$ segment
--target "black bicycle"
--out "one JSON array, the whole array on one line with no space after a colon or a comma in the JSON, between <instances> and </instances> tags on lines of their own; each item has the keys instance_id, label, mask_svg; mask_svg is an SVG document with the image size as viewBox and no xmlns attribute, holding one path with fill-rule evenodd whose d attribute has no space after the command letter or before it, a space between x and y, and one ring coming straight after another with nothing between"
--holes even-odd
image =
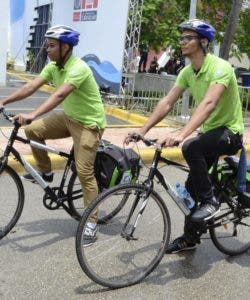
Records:
<instances>
[{"instance_id":1,"label":"black bicycle","mask_svg":"<svg viewBox=\"0 0 250 300\"><path fill-rule=\"evenodd\" d=\"M18 131L21 126L18 122L14 122L13 129L8 140L8 142L0 159L0 239L10 232L10 231L16 224L22 213L25 195L23 184L18 174L8 163L10 157L18 161L28 173L30 173L35 180L37 184L39 184L45 193L43 197L43 204L47 209L54 210L62 208L72 217L77 220L79 220L85 208L84 206L81 185L77 176L74 160L73 148L70 153L66 153L54 148L22 137L18 135ZM49 186L31 165L18 151L14 146L15 141L30 145L33 147L47 151L64 157L66 163L64 168L59 186L53 187ZM99 222L106 221L114 216L117 210L119 210L123 203L119 203L114 211L109 214L111 215L106 215L103 221L100 217ZM1 108L0 113L7 120L11 122L13 116L6 112L4 108ZM102 191L102 186L98 188Z\"/></svg>"},{"instance_id":2,"label":"black bicycle","mask_svg":"<svg viewBox=\"0 0 250 300\"><path fill-rule=\"evenodd\" d=\"M83 270L92 280L101 285L112 288L120 288L138 283L153 271L161 260L169 243L171 224L169 212L166 204L154 187L154 178L158 181L185 215L189 215L190 211L182 199L177 196L175 189L170 183L171 171L169 171L168 178L164 178L158 167L160 162L173 167L189 172L187 166L161 156L161 150L156 149L146 180L140 184L125 184L116 186L98 195L97 199L85 210L78 227L76 238L76 251L79 262ZM246 252L250 247L250 204L249 194L239 196L236 189L237 163L233 157L225 157L225 162L221 164L218 157L211 170L211 179L213 183L216 196L221 204L220 212L213 219L201 225L204 233L208 231L214 244L219 250L228 255L236 255ZM97 234L97 241L90 247L83 247L83 237L86 224L91 214L97 210L101 219L114 210L118 203L124 203L116 215L99 225L99 230ZM140 138L148 146L155 145L155 141Z\"/></svg>"}]
</instances>

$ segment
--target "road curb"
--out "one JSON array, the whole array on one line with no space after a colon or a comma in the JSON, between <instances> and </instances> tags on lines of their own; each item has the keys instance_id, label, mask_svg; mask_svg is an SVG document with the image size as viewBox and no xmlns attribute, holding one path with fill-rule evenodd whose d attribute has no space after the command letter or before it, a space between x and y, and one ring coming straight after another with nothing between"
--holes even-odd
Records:
<instances>
[{"instance_id":1,"label":"road curb","mask_svg":"<svg viewBox=\"0 0 250 300\"><path fill-rule=\"evenodd\" d=\"M51 160L52 164L52 169L56 171L57 170L63 170L65 166L67 160L63 157L59 156L55 154L50 154L49 156ZM168 157L170 159L178 161L183 161L183 158L181 154L181 149L179 148L177 149L164 149L162 153L164 157ZM154 153L154 149L140 149L137 151L135 150L140 156L143 163L146 164L150 164L153 158ZM26 172L22 165L16 160L15 159L11 157L8 161L8 165L12 167L17 173L22 174ZM36 168L36 164L34 159L32 155L23 155L24 159L28 161L30 164Z\"/></svg>"},{"instance_id":2,"label":"road curb","mask_svg":"<svg viewBox=\"0 0 250 300\"><path fill-rule=\"evenodd\" d=\"M147 121L148 117L144 116L122 109L111 106L105 105L105 113L109 115L125 121L129 123L134 125L141 126ZM164 121L165 122L161 122L154 127L166 127L170 125L169 123Z\"/></svg>"},{"instance_id":3,"label":"road curb","mask_svg":"<svg viewBox=\"0 0 250 300\"><path fill-rule=\"evenodd\" d=\"M63 170L64 166L65 168L66 160L68 160L55 154L50 154L49 156L51 160L52 164L52 169L56 171L57 170ZM14 169L17 173L22 174L26 172L22 165L16 160L14 158L10 157L8 161L8 165ZM24 159L28 161L28 163L29 163L36 168L36 164L34 159L32 155L23 155Z\"/></svg>"},{"instance_id":4,"label":"road curb","mask_svg":"<svg viewBox=\"0 0 250 300\"><path fill-rule=\"evenodd\" d=\"M185 162L185 161L183 157L182 152L180 147L175 147L177 148L173 148L163 149L162 154L162 156L175 161L180 162ZM52 169L55 170L63 170L63 167L64 169L66 163L66 159L62 157L55 154L49 154L50 158L52 162ZM140 156L143 163L149 165L152 161L154 153L154 149L140 149L138 150L134 149ZM24 168L23 168L19 162L12 158L9 158L8 164L17 172L21 174L25 172ZM34 159L32 155L23 155L26 161L27 160L32 166L36 167L36 165ZM245 145L246 150L248 155L250 155L250 145Z\"/></svg>"}]
</instances>

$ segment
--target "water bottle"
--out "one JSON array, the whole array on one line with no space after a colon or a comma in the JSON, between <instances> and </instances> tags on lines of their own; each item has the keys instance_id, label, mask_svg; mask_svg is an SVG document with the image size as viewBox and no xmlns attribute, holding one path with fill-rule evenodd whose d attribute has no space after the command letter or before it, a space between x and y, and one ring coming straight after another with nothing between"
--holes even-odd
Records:
<instances>
[{"instance_id":1,"label":"water bottle","mask_svg":"<svg viewBox=\"0 0 250 300\"><path fill-rule=\"evenodd\" d=\"M120 183L127 183L131 182L132 178L132 175L130 170L128 170L124 172L122 177Z\"/></svg>"},{"instance_id":2,"label":"water bottle","mask_svg":"<svg viewBox=\"0 0 250 300\"><path fill-rule=\"evenodd\" d=\"M180 183L176 183L176 192L179 197L183 199L183 201L188 208L191 209L194 207L195 203L195 202L192 198L188 191L186 189L184 185L183 187Z\"/></svg>"}]
</instances>

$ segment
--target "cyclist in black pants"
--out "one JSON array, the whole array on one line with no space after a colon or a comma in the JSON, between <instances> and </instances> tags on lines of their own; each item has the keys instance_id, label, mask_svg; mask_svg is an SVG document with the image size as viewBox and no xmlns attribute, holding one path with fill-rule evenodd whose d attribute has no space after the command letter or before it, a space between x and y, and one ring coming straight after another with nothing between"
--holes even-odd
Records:
<instances>
[{"instance_id":1,"label":"cyclist in black pants","mask_svg":"<svg viewBox=\"0 0 250 300\"><path fill-rule=\"evenodd\" d=\"M144 126L140 129L138 133L144 136L149 130L166 116L185 89L189 89L197 105L196 109L190 119L180 132L175 132L164 136L157 142L159 146L171 147L184 141L182 148L183 155L187 162L190 168L190 172L186 182L186 187L196 203L192 213L185 221L184 234L172 242L165 253L176 253L183 250L187 250L195 248L200 241L201 229L201 224L213 217L219 212L219 203L215 197L212 187L208 172L216 156L221 155L233 155L242 147L243 119L242 114L242 110L236 78L233 69L229 63L222 59L208 53L209 43L213 41L215 33L215 29L208 23L202 20L195 19L181 23L179 26L181 34L180 39L181 49L184 56L188 57L191 63L181 70L177 77L175 85L170 91L158 104L153 113ZM186 138L200 127L200 132L196 137L186 140ZM129 143L129 136L125 138L125 142Z\"/></svg>"}]
</instances>

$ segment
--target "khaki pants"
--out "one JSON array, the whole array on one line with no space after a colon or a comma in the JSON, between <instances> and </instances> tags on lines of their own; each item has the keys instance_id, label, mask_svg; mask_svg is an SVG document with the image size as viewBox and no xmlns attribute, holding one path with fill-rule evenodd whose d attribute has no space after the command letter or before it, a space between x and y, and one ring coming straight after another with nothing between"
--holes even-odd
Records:
<instances>
[{"instance_id":1,"label":"khaki pants","mask_svg":"<svg viewBox=\"0 0 250 300\"><path fill-rule=\"evenodd\" d=\"M25 126L25 133L28 139L30 139L45 144L45 140L50 139L57 139L72 136L73 140L75 161L78 176L82 186L84 198L84 205L88 206L90 202L96 198L98 191L97 183L94 174L94 163L96 155L96 151L103 132L103 130L90 128L66 116L63 112L61 113L53 114L45 118L34 121L29 125ZM31 147L34 158L36 161L38 169L42 172L51 172L51 162L47 152L43 150L36 149ZM92 222L97 222L97 213L90 218Z\"/></svg>"}]
</instances>

